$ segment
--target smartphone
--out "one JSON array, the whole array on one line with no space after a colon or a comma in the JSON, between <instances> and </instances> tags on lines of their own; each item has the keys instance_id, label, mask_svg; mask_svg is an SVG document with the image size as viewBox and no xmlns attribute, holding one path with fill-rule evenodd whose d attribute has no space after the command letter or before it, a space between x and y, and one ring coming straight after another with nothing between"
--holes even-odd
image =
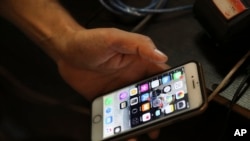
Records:
<instances>
[{"instance_id":1,"label":"smartphone","mask_svg":"<svg viewBox=\"0 0 250 141\"><path fill-rule=\"evenodd\" d=\"M143 133L147 131L167 125L179 120L185 119L200 113L206 109L207 105L207 97L205 92L204 79L201 66L197 61L190 61L189 62L170 69L141 81L109 93L95 99L92 104L92 131L91 135L92 141L109 140L120 140Z\"/></svg>"}]
</instances>

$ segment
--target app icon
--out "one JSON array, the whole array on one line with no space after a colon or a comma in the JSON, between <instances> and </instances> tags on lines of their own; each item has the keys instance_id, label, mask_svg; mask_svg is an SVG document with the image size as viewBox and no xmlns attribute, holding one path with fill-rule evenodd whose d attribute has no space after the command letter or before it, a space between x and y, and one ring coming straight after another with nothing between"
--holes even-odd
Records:
<instances>
[{"instance_id":1,"label":"app icon","mask_svg":"<svg viewBox=\"0 0 250 141\"><path fill-rule=\"evenodd\" d=\"M109 128L106 128L106 133L108 134L113 132L111 131L113 131L111 127L107 127Z\"/></svg>"},{"instance_id":2,"label":"app icon","mask_svg":"<svg viewBox=\"0 0 250 141\"><path fill-rule=\"evenodd\" d=\"M130 89L130 96L134 96L134 95L138 94L138 89L137 88L134 88Z\"/></svg>"},{"instance_id":3,"label":"app icon","mask_svg":"<svg viewBox=\"0 0 250 141\"><path fill-rule=\"evenodd\" d=\"M185 95L183 90L181 90L177 92L176 95L176 99L180 99L184 97L184 95Z\"/></svg>"},{"instance_id":4,"label":"app icon","mask_svg":"<svg viewBox=\"0 0 250 141\"><path fill-rule=\"evenodd\" d=\"M110 117L106 117L105 122L107 124L113 123L112 122L113 120L112 116L108 116Z\"/></svg>"},{"instance_id":5,"label":"app icon","mask_svg":"<svg viewBox=\"0 0 250 141\"><path fill-rule=\"evenodd\" d=\"M132 118L131 121L131 125L134 126L138 125L140 122L138 117L134 117L136 118Z\"/></svg>"},{"instance_id":6,"label":"app icon","mask_svg":"<svg viewBox=\"0 0 250 141\"><path fill-rule=\"evenodd\" d=\"M157 80L153 80L151 83L151 87L154 88L158 87L160 84L158 78Z\"/></svg>"},{"instance_id":7,"label":"app icon","mask_svg":"<svg viewBox=\"0 0 250 141\"><path fill-rule=\"evenodd\" d=\"M173 80L178 80L182 78L182 72L180 71L176 71L173 75Z\"/></svg>"},{"instance_id":8,"label":"app icon","mask_svg":"<svg viewBox=\"0 0 250 141\"><path fill-rule=\"evenodd\" d=\"M148 113L143 114L142 117L142 121L145 122L150 120L151 119L151 115L149 111Z\"/></svg>"},{"instance_id":9,"label":"app icon","mask_svg":"<svg viewBox=\"0 0 250 141\"><path fill-rule=\"evenodd\" d=\"M147 83L140 85L140 90L141 94L143 92L145 92L149 90L149 84Z\"/></svg>"},{"instance_id":10,"label":"app icon","mask_svg":"<svg viewBox=\"0 0 250 141\"><path fill-rule=\"evenodd\" d=\"M125 102L120 103L120 109L123 109L127 107L127 101L123 101Z\"/></svg>"},{"instance_id":11,"label":"app icon","mask_svg":"<svg viewBox=\"0 0 250 141\"><path fill-rule=\"evenodd\" d=\"M178 81L174 83L174 87L175 89L179 89L183 87L183 81Z\"/></svg>"},{"instance_id":12,"label":"app icon","mask_svg":"<svg viewBox=\"0 0 250 141\"><path fill-rule=\"evenodd\" d=\"M162 84L166 84L170 82L171 80L169 75L166 75L162 77Z\"/></svg>"},{"instance_id":13,"label":"app icon","mask_svg":"<svg viewBox=\"0 0 250 141\"><path fill-rule=\"evenodd\" d=\"M150 101L149 94L150 93L145 93L141 95L141 102L148 101Z\"/></svg>"},{"instance_id":14,"label":"app icon","mask_svg":"<svg viewBox=\"0 0 250 141\"><path fill-rule=\"evenodd\" d=\"M148 111L150 108L150 103L149 102L144 104L141 106L142 110L141 108L142 112Z\"/></svg>"},{"instance_id":15,"label":"app icon","mask_svg":"<svg viewBox=\"0 0 250 141\"><path fill-rule=\"evenodd\" d=\"M128 93L126 92L121 92L119 95L119 99L121 100L125 100L128 96Z\"/></svg>"},{"instance_id":16,"label":"app icon","mask_svg":"<svg viewBox=\"0 0 250 141\"><path fill-rule=\"evenodd\" d=\"M174 106L175 105L171 104L169 105L168 105L165 107L164 108L166 114L172 113L174 110Z\"/></svg>"},{"instance_id":17,"label":"app icon","mask_svg":"<svg viewBox=\"0 0 250 141\"><path fill-rule=\"evenodd\" d=\"M171 91L171 85L168 85L164 87L163 90L164 93L167 93Z\"/></svg>"},{"instance_id":18,"label":"app icon","mask_svg":"<svg viewBox=\"0 0 250 141\"><path fill-rule=\"evenodd\" d=\"M112 100L113 101L111 97L109 97L105 99L105 105L109 105L112 104Z\"/></svg>"},{"instance_id":19,"label":"app icon","mask_svg":"<svg viewBox=\"0 0 250 141\"><path fill-rule=\"evenodd\" d=\"M152 104L154 108L161 107L162 107L162 102L160 98L155 98L152 103Z\"/></svg>"},{"instance_id":20,"label":"app icon","mask_svg":"<svg viewBox=\"0 0 250 141\"><path fill-rule=\"evenodd\" d=\"M108 108L107 107L105 111L107 114L111 113L112 109L109 107Z\"/></svg>"},{"instance_id":21,"label":"app icon","mask_svg":"<svg viewBox=\"0 0 250 141\"><path fill-rule=\"evenodd\" d=\"M152 97L156 97L160 95L162 92L163 91L159 89L155 89L157 90L152 91Z\"/></svg>"},{"instance_id":22,"label":"app icon","mask_svg":"<svg viewBox=\"0 0 250 141\"><path fill-rule=\"evenodd\" d=\"M131 111L132 114L136 114L138 112L138 108L133 108Z\"/></svg>"},{"instance_id":23,"label":"app icon","mask_svg":"<svg viewBox=\"0 0 250 141\"><path fill-rule=\"evenodd\" d=\"M115 127L114 130L114 134L120 133L121 131L121 126L117 126L119 127Z\"/></svg>"},{"instance_id":24,"label":"app icon","mask_svg":"<svg viewBox=\"0 0 250 141\"><path fill-rule=\"evenodd\" d=\"M155 116L157 116L157 117L161 115L161 111L159 109L155 111Z\"/></svg>"},{"instance_id":25,"label":"app icon","mask_svg":"<svg viewBox=\"0 0 250 141\"><path fill-rule=\"evenodd\" d=\"M130 99L130 105L132 106L137 104L138 102L138 97L133 97L135 98Z\"/></svg>"},{"instance_id":26,"label":"app icon","mask_svg":"<svg viewBox=\"0 0 250 141\"><path fill-rule=\"evenodd\" d=\"M186 104L185 100L180 100L182 101L177 102L177 109L180 110L186 108Z\"/></svg>"},{"instance_id":27,"label":"app icon","mask_svg":"<svg viewBox=\"0 0 250 141\"><path fill-rule=\"evenodd\" d=\"M174 95L167 95L166 98L166 102L170 104L170 103L174 101Z\"/></svg>"}]
</instances>

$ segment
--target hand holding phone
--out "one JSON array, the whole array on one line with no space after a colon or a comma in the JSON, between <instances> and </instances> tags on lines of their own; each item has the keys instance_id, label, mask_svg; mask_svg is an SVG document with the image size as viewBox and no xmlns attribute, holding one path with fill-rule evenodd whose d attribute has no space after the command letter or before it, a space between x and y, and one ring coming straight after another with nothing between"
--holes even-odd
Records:
<instances>
[{"instance_id":1,"label":"hand holding phone","mask_svg":"<svg viewBox=\"0 0 250 141\"><path fill-rule=\"evenodd\" d=\"M139 82L117 90L95 99L92 104L92 141L107 140L118 140L130 137L153 129L162 127L175 121L187 118L204 111L207 105L207 102L205 92L203 75L200 64L196 62L189 62L187 63L163 72Z\"/></svg>"}]
</instances>

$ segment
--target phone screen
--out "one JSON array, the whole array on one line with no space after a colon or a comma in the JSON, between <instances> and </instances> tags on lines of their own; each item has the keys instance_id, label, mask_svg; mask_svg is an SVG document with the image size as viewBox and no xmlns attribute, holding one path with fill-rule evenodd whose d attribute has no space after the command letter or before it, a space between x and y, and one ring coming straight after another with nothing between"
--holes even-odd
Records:
<instances>
[{"instance_id":1,"label":"phone screen","mask_svg":"<svg viewBox=\"0 0 250 141\"><path fill-rule=\"evenodd\" d=\"M135 128L142 125L158 119L162 119L172 114L189 108L189 102L186 82L185 71L184 67L180 67L175 69L161 74L153 77L137 84L128 86L128 87L121 89L103 97L103 139L107 138L119 133L128 131L132 128Z\"/></svg>"}]
</instances>

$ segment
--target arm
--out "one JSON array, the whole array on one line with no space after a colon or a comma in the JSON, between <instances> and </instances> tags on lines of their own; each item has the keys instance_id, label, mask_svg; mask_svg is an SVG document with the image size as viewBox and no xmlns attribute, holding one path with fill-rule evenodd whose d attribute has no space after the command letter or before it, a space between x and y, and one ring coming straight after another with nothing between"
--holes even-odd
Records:
<instances>
[{"instance_id":1,"label":"arm","mask_svg":"<svg viewBox=\"0 0 250 141\"><path fill-rule=\"evenodd\" d=\"M66 82L86 98L86 99L91 100L98 95L127 84L131 82L142 78L147 74L151 74L161 70L165 64L164 64L167 59L165 55L157 50L151 39L145 36L112 28L86 29L78 24L64 8L60 4L57 0L0 0L0 14L21 29L25 33L47 53L55 62L61 75Z\"/></svg>"},{"instance_id":2,"label":"arm","mask_svg":"<svg viewBox=\"0 0 250 141\"><path fill-rule=\"evenodd\" d=\"M78 30L84 30L84 28L79 25L59 3L57 0L0 0L0 15L8 20L14 24L18 27L25 33L47 53L55 60L59 59L58 58L58 52L60 52L60 48L55 48L58 47L53 45L58 43L56 38L63 38L60 35ZM58 39L61 40L63 39Z\"/></svg>"}]
</instances>

